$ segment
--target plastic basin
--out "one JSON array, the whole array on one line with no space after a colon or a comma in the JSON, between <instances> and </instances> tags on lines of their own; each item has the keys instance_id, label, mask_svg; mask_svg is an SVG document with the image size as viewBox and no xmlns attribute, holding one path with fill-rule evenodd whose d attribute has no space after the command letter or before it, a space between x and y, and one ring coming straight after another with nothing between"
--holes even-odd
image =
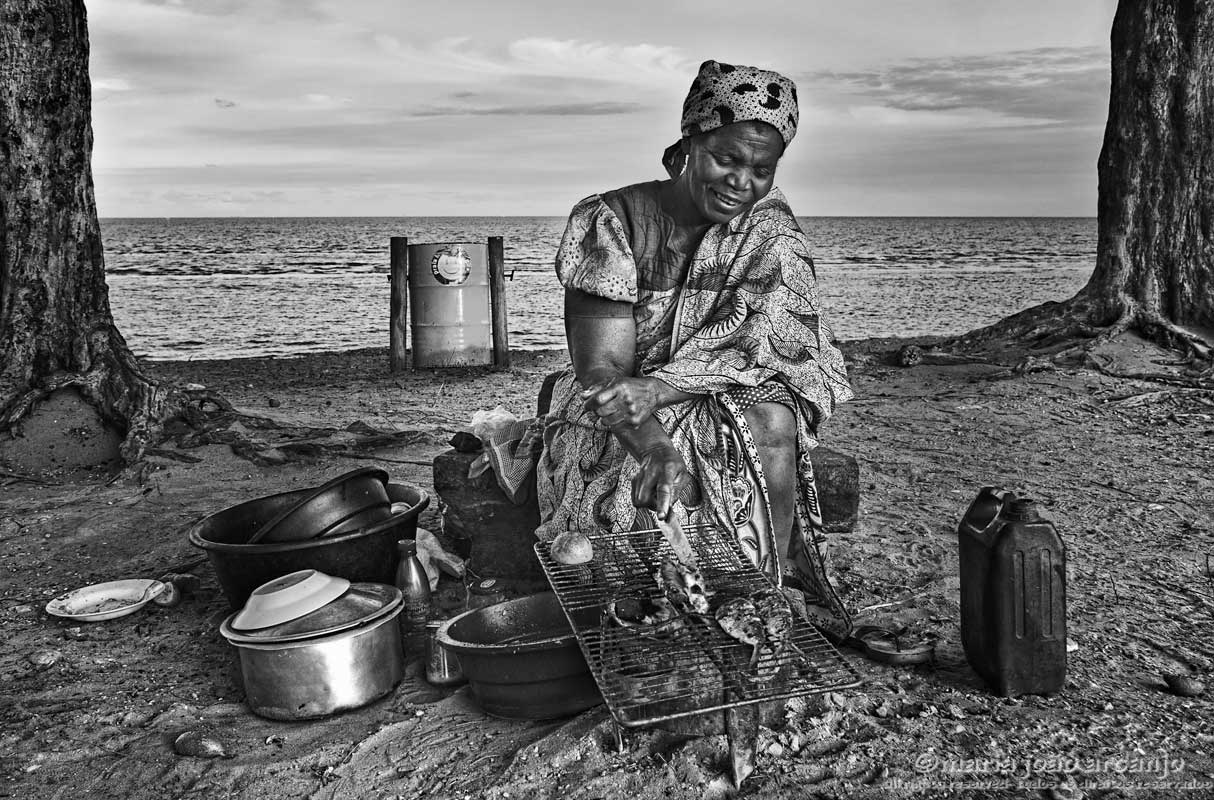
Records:
<instances>
[{"instance_id":1,"label":"plastic basin","mask_svg":"<svg viewBox=\"0 0 1214 800\"><path fill-rule=\"evenodd\" d=\"M406 504L405 510L375 524L347 533L300 541L247 543L259 528L315 490L307 489L271 495L237 504L205 517L190 527L188 537L190 543L206 552L231 608L241 608L253 590L270 580L299 570L312 569L353 582L392 583L399 556L396 543L401 539L415 539L418 517L431 501L429 495L414 485L388 483L387 489L390 502Z\"/></svg>"},{"instance_id":2,"label":"plastic basin","mask_svg":"<svg viewBox=\"0 0 1214 800\"><path fill-rule=\"evenodd\" d=\"M495 716L513 719L544 719L571 715L602 703L602 698L579 648L571 628L553 593L543 593L472 610L451 619L438 630L437 639L446 649L458 655L461 669L477 702L485 712Z\"/></svg>"}]
</instances>

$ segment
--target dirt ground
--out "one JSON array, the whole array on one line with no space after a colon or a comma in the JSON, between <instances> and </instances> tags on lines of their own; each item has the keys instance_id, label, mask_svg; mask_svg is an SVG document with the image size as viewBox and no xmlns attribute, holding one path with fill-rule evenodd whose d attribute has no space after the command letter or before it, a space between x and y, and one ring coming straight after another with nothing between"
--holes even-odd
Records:
<instances>
[{"instance_id":1,"label":"dirt ground","mask_svg":"<svg viewBox=\"0 0 1214 800\"><path fill-rule=\"evenodd\" d=\"M1164 687L1163 673L1185 673L1208 683L1214 661L1214 403L1206 394L1151 395L1164 387L1077 368L1014 372L1023 354L1004 353L1000 364L927 362L913 367L896 367L890 355L904 342L885 340L846 345L858 399L842 407L823 432L823 444L855 456L861 465L862 509L857 528L829 540L834 576L859 621L901 622L939 638L935 664L901 669L852 657L865 682L860 689L791 701L783 729L761 729L757 770L737 794L744 797L1214 797L1214 690L1183 698ZM574 718L540 723L511 722L484 716L464 688L442 691L426 684L415 658L395 693L367 707L314 722L285 723L259 719L245 708L235 653L217 631L228 610L210 567L184 538L183 527L209 513L253 497L311 485L361 464L379 464L399 480L431 490L430 462L476 410L498 405L528 417L541 379L564 359L563 353L518 354L510 371L455 370L389 375L385 350L308 357L152 364L158 377L217 390L243 411L296 425L343 428L353 422L416 434L358 460L326 453L258 466L217 442L185 451L196 463L155 455L143 473L24 472L10 464L0 475L0 614L6 643L0 656L0 795L25 798L601 798L638 800L728 796L725 737L681 738L655 731L631 732L617 753L609 716L601 706ZM960 643L956 522L983 485L1006 487L1036 498L1067 543L1069 662L1066 689L1056 696L1007 700L990 695L965 661ZM185 568L201 578L200 591L177 608L150 607L110 622L73 625L45 614L46 601L77 586L120 578L150 577ZM1128 371L1164 371L1167 354L1127 337L1102 354ZM173 738L195 728L223 740L231 758L196 758L174 753ZM437 526L433 504L421 524Z\"/></svg>"}]
</instances>

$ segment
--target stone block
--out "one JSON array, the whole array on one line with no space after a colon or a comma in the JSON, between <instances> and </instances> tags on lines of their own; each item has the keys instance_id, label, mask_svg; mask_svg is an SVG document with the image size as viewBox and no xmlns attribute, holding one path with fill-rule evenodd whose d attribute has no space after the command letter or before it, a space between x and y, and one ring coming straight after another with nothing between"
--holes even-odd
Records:
<instances>
[{"instance_id":1,"label":"stone block","mask_svg":"<svg viewBox=\"0 0 1214 800\"><path fill-rule=\"evenodd\" d=\"M857 522L860 494L858 461L852 456L843 454L829 448L817 447L810 453L815 475L815 481L825 528L829 532L851 531Z\"/></svg>"},{"instance_id":2,"label":"stone block","mask_svg":"<svg viewBox=\"0 0 1214 800\"><path fill-rule=\"evenodd\" d=\"M538 507L533 486L527 502L516 506L498 487L494 474L489 471L475 478L468 478L469 467L479 454L461 452L451 449L436 456L433 463L433 484L438 500L443 532L468 560L468 569L477 576L522 579L542 577L542 572L533 549L536 540L534 533L539 524Z\"/></svg>"}]
</instances>

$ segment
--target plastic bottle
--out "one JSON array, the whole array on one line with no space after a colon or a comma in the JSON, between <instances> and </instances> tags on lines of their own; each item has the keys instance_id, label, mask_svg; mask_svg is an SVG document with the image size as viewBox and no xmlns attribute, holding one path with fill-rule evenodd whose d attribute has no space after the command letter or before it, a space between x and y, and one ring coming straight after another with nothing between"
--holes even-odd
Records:
<instances>
[{"instance_id":1,"label":"plastic bottle","mask_svg":"<svg viewBox=\"0 0 1214 800\"><path fill-rule=\"evenodd\" d=\"M407 652L421 652L426 634L426 626L431 613L431 592L428 578L420 562L416 556L416 543L412 540L399 540L398 545L400 558L395 577L395 585L402 591L404 603L399 619L400 627Z\"/></svg>"},{"instance_id":2,"label":"plastic bottle","mask_svg":"<svg viewBox=\"0 0 1214 800\"><path fill-rule=\"evenodd\" d=\"M995 693L1008 697L1029 694L1048 694L1062 690L1066 680L1066 645L1065 548L1053 524L1040 516L1033 501L990 486L982 489L958 525L959 546L962 644L969 662Z\"/></svg>"}]
</instances>

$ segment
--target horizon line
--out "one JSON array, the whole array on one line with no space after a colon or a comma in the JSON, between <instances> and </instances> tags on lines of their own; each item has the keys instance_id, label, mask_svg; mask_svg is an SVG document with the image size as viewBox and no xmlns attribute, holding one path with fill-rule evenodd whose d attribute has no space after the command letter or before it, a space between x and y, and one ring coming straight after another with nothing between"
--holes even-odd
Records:
<instances>
[{"instance_id":1,"label":"horizon line","mask_svg":"<svg viewBox=\"0 0 1214 800\"><path fill-rule=\"evenodd\" d=\"M133 216L121 215L98 217L98 221L111 220L189 220L204 219L213 220L236 219L527 219L542 218L565 219L570 215L566 214L510 214L490 215L486 214L418 215L233 215ZM1059 215L1031 214L997 214L975 215L925 214L841 214L819 215L794 214L794 218L817 219L1098 219L1098 215L1066 214Z\"/></svg>"}]
</instances>

